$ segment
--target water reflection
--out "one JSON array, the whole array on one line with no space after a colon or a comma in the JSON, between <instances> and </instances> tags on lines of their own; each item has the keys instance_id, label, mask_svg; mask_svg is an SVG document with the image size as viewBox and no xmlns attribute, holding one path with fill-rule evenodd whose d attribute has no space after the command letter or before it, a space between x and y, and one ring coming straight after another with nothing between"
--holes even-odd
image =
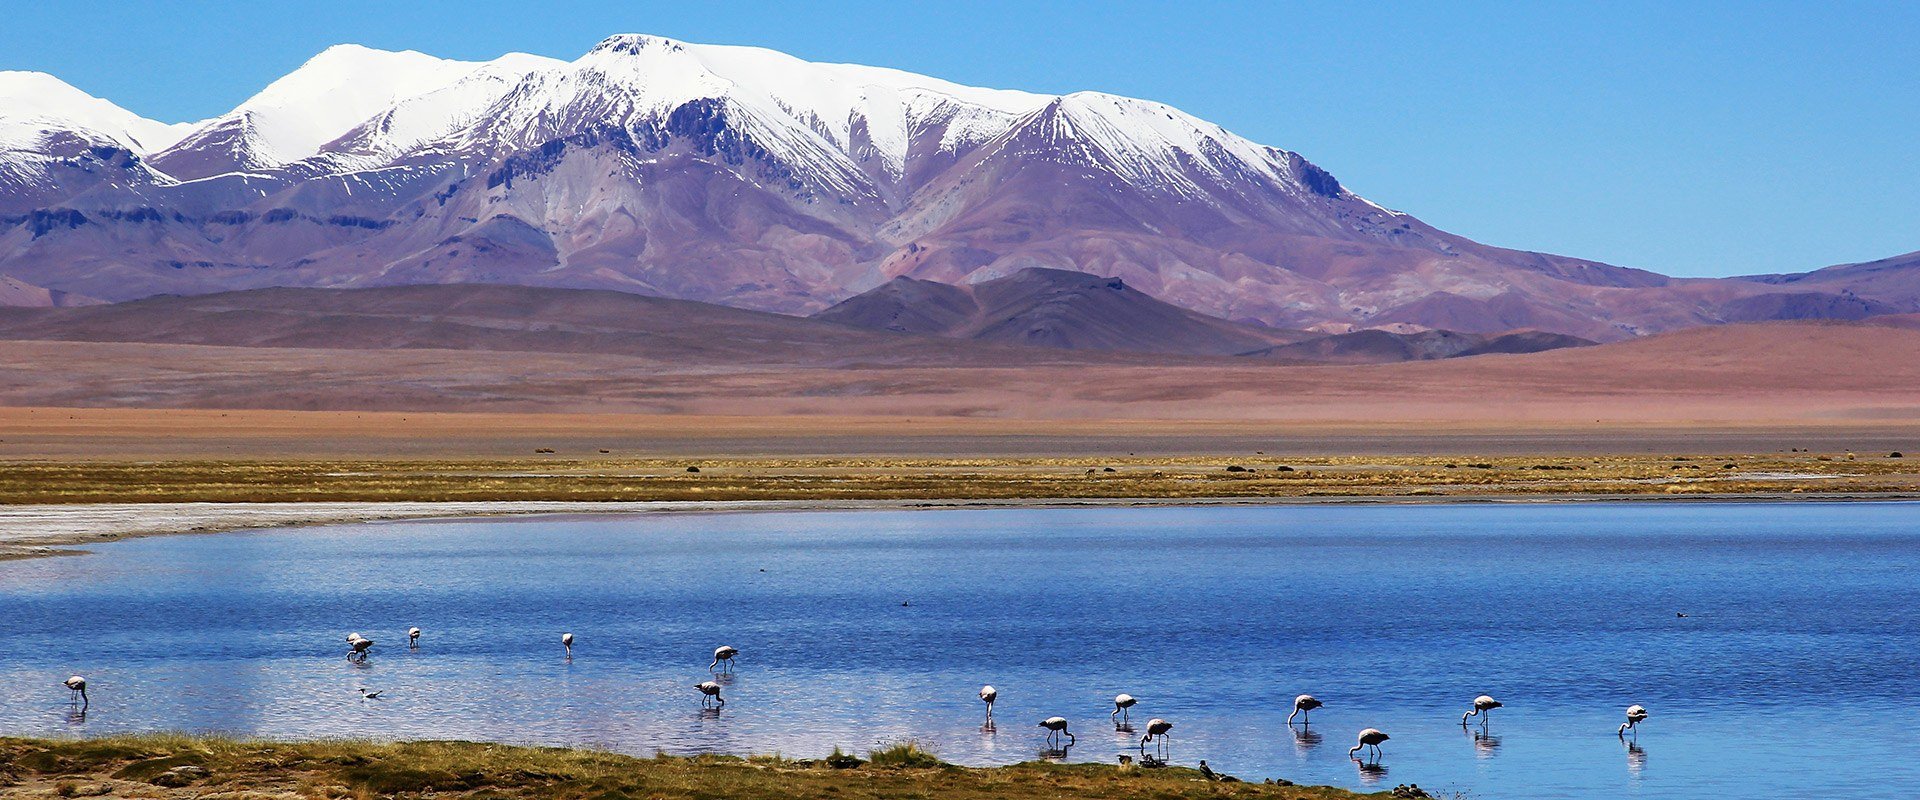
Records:
<instances>
[{"instance_id":1,"label":"water reflection","mask_svg":"<svg viewBox=\"0 0 1920 800\"><path fill-rule=\"evenodd\" d=\"M1633 778L1638 779L1646 766L1647 754L1645 749L1633 740L1625 740L1625 747L1628 773Z\"/></svg>"},{"instance_id":2,"label":"water reflection","mask_svg":"<svg viewBox=\"0 0 1920 800\"><path fill-rule=\"evenodd\" d=\"M1356 767L1360 784L1370 788L1379 784L1388 774L1388 767L1378 762L1364 761L1357 758L1352 760Z\"/></svg>"},{"instance_id":3,"label":"water reflection","mask_svg":"<svg viewBox=\"0 0 1920 800\"><path fill-rule=\"evenodd\" d=\"M1321 745L1324 739L1323 735L1313 731L1305 726L1290 729L1297 750L1303 753L1309 752Z\"/></svg>"},{"instance_id":4,"label":"water reflection","mask_svg":"<svg viewBox=\"0 0 1920 800\"><path fill-rule=\"evenodd\" d=\"M1483 730L1469 730L1476 757L1480 759L1490 759L1496 754L1501 742L1499 737Z\"/></svg>"}]
</instances>

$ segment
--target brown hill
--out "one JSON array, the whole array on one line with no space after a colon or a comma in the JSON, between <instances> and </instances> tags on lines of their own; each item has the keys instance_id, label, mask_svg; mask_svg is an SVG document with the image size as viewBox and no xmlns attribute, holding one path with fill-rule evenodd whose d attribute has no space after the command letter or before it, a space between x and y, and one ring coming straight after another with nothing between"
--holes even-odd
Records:
<instances>
[{"instance_id":1,"label":"brown hill","mask_svg":"<svg viewBox=\"0 0 1920 800\"><path fill-rule=\"evenodd\" d=\"M1542 352L1555 349L1594 345L1591 341L1563 334L1534 331L1522 331L1496 335L1434 330L1404 333L1370 329L1334 335L1248 352L1246 356L1256 358L1350 364L1376 364L1461 357L1497 353L1512 354Z\"/></svg>"},{"instance_id":2,"label":"brown hill","mask_svg":"<svg viewBox=\"0 0 1920 800\"><path fill-rule=\"evenodd\" d=\"M812 318L860 328L925 334L943 337L1071 349L1202 355L1230 355L1305 338L1305 333L1232 322L1168 304L1131 287L1122 280L1071 271L1031 268L997 279L962 286L902 277L817 313Z\"/></svg>"},{"instance_id":3,"label":"brown hill","mask_svg":"<svg viewBox=\"0 0 1920 800\"><path fill-rule=\"evenodd\" d=\"M833 366L867 363L946 364L985 363L1047 363L1063 355L1034 348L1007 347L863 330L803 318L617 292L480 285L447 285L343 290L276 288L183 297L174 296L77 308L0 308L0 339L185 344L232 347L355 350L422 349L590 354L633 357L676 364L730 366L757 364Z\"/></svg>"}]
</instances>

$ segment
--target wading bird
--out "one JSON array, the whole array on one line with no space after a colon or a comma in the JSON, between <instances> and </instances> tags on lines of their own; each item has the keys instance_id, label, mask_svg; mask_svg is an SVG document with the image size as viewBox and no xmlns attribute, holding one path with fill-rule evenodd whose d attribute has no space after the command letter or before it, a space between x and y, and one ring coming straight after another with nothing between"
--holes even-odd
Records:
<instances>
[{"instance_id":1,"label":"wading bird","mask_svg":"<svg viewBox=\"0 0 1920 800\"><path fill-rule=\"evenodd\" d=\"M695 685L695 688L703 694L703 708L708 707L717 709L724 706L725 701L720 695L721 685L712 681L707 681Z\"/></svg>"},{"instance_id":2,"label":"wading bird","mask_svg":"<svg viewBox=\"0 0 1920 800\"><path fill-rule=\"evenodd\" d=\"M417 627L409 627L407 634L410 649L417 648L417 642L421 634L421 629Z\"/></svg>"},{"instance_id":3,"label":"wading bird","mask_svg":"<svg viewBox=\"0 0 1920 800\"><path fill-rule=\"evenodd\" d=\"M567 632L562 635L561 640L565 649L567 659L571 660L571 650L574 640L574 634Z\"/></svg>"},{"instance_id":4,"label":"wading bird","mask_svg":"<svg viewBox=\"0 0 1920 800\"><path fill-rule=\"evenodd\" d=\"M1068 721L1064 718L1056 716L1041 721L1038 725L1048 730L1047 741L1051 749L1062 750L1073 745L1077 739L1068 729ZM1064 746L1056 746L1061 735L1065 736L1067 740Z\"/></svg>"},{"instance_id":5,"label":"wading bird","mask_svg":"<svg viewBox=\"0 0 1920 800\"><path fill-rule=\"evenodd\" d=\"M77 702L83 705L83 709L91 705L87 693L87 682L85 678L79 675L73 675L64 681L64 685L70 690L70 703Z\"/></svg>"},{"instance_id":6,"label":"wading bird","mask_svg":"<svg viewBox=\"0 0 1920 800\"><path fill-rule=\"evenodd\" d=\"M1483 715L1483 724L1490 720L1490 710L1501 707L1502 703L1487 695L1482 695L1474 699L1471 710L1463 714L1461 721L1463 728L1467 723L1468 718Z\"/></svg>"},{"instance_id":7,"label":"wading bird","mask_svg":"<svg viewBox=\"0 0 1920 800\"><path fill-rule=\"evenodd\" d=\"M1122 693L1116 696L1114 700L1115 709L1110 716L1114 719L1116 731L1128 725L1127 711L1137 703L1137 699L1130 695Z\"/></svg>"},{"instance_id":8,"label":"wading bird","mask_svg":"<svg viewBox=\"0 0 1920 800\"><path fill-rule=\"evenodd\" d=\"M1157 742L1155 759L1162 763L1168 761L1168 734L1172 727L1171 723L1159 718L1149 720L1145 734L1140 741L1140 753L1144 762L1148 757L1144 748L1149 741Z\"/></svg>"},{"instance_id":9,"label":"wading bird","mask_svg":"<svg viewBox=\"0 0 1920 800\"><path fill-rule=\"evenodd\" d=\"M1630 705L1626 710L1626 720L1617 731L1618 735L1623 736L1630 728L1637 733L1637 724L1648 718L1649 712L1642 705Z\"/></svg>"},{"instance_id":10,"label":"wading bird","mask_svg":"<svg viewBox=\"0 0 1920 800\"><path fill-rule=\"evenodd\" d=\"M370 648L376 643L372 640L363 638L358 638L350 640L350 650L347 656L350 659L356 659L360 661L365 661L368 655Z\"/></svg>"},{"instance_id":11,"label":"wading bird","mask_svg":"<svg viewBox=\"0 0 1920 800\"><path fill-rule=\"evenodd\" d=\"M714 651L713 661L710 665L710 672L719 669L723 672L731 672L733 660L739 651L731 646L721 646Z\"/></svg>"},{"instance_id":12,"label":"wading bird","mask_svg":"<svg viewBox=\"0 0 1920 800\"><path fill-rule=\"evenodd\" d=\"M1357 737L1357 745L1349 749L1349 757L1353 758L1355 753L1364 748L1370 748L1372 760L1377 761L1380 756L1379 744L1390 739L1387 734L1377 729L1368 728L1361 731Z\"/></svg>"},{"instance_id":13,"label":"wading bird","mask_svg":"<svg viewBox=\"0 0 1920 800\"><path fill-rule=\"evenodd\" d=\"M1296 697L1293 706L1293 712L1288 715L1287 723L1291 726L1295 715L1302 715L1302 725L1310 724L1310 711L1322 707L1323 703L1309 694L1303 694Z\"/></svg>"},{"instance_id":14,"label":"wading bird","mask_svg":"<svg viewBox=\"0 0 1920 800\"><path fill-rule=\"evenodd\" d=\"M986 705L986 711L985 726L992 727L993 723L993 705L997 697L997 691L992 685L984 685L979 691L978 696Z\"/></svg>"}]
</instances>

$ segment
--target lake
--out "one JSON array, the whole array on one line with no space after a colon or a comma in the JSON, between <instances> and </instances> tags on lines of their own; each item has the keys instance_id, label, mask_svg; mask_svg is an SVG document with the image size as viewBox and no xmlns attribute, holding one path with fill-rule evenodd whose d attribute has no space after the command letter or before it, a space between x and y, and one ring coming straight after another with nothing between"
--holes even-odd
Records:
<instances>
[{"instance_id":1,"label":"lake","mask_svg":"<svg viewBox=\"0 0 1920 800\"><path fill-rule=\"evenodd\" d=\"M1920 504L1633 503L926 510L523 518L370 524L132 540L96 546L96 555L0 563L0 733L28 735L190 730L281 737L457 738L600 746L628 752L822 754L912 740L959 764L1003 764L1039 757L1045 716L1067 716L1078 739L1069 759L1109 762L1138 743L1108 723L1115 693L1138 696L1133 721L1172 720L1172 760L1238 775L1379 790L1404 782L1481 798L1810 796L1905 797L1920 780L1920 623ZM723 713L703 714L696 684L719 644L741 649ZM1363 726L1389 732L1380 769L1363 769L1345 756ZM1307 692L1326 702L1306 732L1285 725L1293 696ZM1504 701L1484 733L1458 719L1482 692ZM91 712L72 715L61 680L77 671L90 679ZM1615 736L1625 707L1638 702L1653 712L1631 744ZM998 687L997 732L982 732L981 683ZM378 641L364 665L343 659L349 630ZM558 641L563 630L579 637L570 663ZM404 643L411 625L425 629L417 651Z\"/></svg>"}]
</instances>

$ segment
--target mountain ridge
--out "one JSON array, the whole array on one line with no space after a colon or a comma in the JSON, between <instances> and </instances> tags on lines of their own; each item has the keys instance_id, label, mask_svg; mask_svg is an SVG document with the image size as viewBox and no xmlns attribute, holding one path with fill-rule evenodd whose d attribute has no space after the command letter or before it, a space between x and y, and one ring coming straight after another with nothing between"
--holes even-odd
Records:
<instances>
[{"instance_id":1,"label":"mountain ridge","mask_svg":"<svg viewBox=\"0 0 1920 800\"><path fill-rule=\"evenodd\" d=\"M362 287L419 283L496 283L612 290L794 314L813 313L901 276L953 284L986 282L1035 267L1103 274L1188 311L1276 328L1411 325L1485 334L1526 327L1600 341L1742 319L1920 311L1920 292L1885 276L1862 282L1839 274L1790 288L1760 280L1682 279L1570 257L1492 247L1446 232L1358 195L1299 154L1253 142L1165 104L1087 91L1056 95L971 87L885 68L809 62L763 48L688 44L650 35L620 34L569 62L519 55L472 63L355 47L332 48L239 106L166 146L124 142L76 123L33 122L66 146L0 154L0 274L35 286L108 300L277 286ZM380 86L353 77L383 70L397 74Z\"/></svg>"}]
</instances>

